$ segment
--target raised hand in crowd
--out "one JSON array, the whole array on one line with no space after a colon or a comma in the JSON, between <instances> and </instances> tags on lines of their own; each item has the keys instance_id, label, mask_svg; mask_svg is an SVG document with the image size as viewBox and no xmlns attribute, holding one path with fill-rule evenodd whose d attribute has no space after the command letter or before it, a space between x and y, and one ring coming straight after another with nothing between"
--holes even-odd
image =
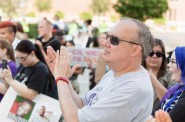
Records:
<instances>
[{"instance_id":1,"label":"raised hand in crowd","mask_svg":"<svg viewBox=\"0 0 185 122\"><path fill-rule=\"evenodd\" d=\"M52 74L54 75L54 69L56 58L56 53L52 47L50 46L48 46L47 49L47 55L45 57L46 62Z\"/></svg>"},{"instance_id":2,"label":"raised hand in crowd","mask_svg":"<svg viewBox=\"0 0 185 122\"><path fill-rule=\"evenodd\" d=\"M158 81L157 77L152 70L151 68L149 71L148 70L150 76L153 87L154 87L158 90L155 90L156 93L159 99L161 100L167 91L165 87Z\"/></svg>"},{"instance_id":3,"label":"raised hand in crowd","mask_svg":"<svg viewBox=\"0 0 185 122\"><path fill-rule=\"evenodd\" d=\"M7 82L6 83L10 84L13 80L12 73L9 67L10 66L6 66L9 68L7 69L3 69L2 74L3 72L3 80Z\"/></svg>"},{"instance_id":4,"label":"raised hand in crowd","mask_svg":"<svg viewBox=\"0 0 185 122\"><path fill-rule=\"evenodd\" d=\"M35 40L35 44L38 45L38 46L40 49L44 57L46 56L46 54L43 47L42 43L38 40Z\"/></svg>"},{"instance_id":5,"label":"raised hand in crowd","mask_svg":"<svg viewBox=\"0 0 185 122\"><path fill-rule=\"evenodd\" d=\"M64 49L66 48L62 46L60 49L60 55L58 50L56 53L56 60L54 70L54 77L56 78L62 76L66 78L68 78L72 75L74 71L72 71L70 64L70 55L68 51L69 50Z\"/></svg>"},{"instance_id":6,"label":"raised hand in crowd","mask_svg":"<svg viewBox=\"0 0 185 122\"><path fill-rule=\"evenodd\" d=\"M155 112L155 117L151 116L147 118L146 122L172 122L172 121L168 113L161 110Z\"/></svg>"},{"instance_id":7,"label":"raised hand in crowd","mask_svg":"<svg viewBox=\"0 0 185 122\"><path fill-rule=\"evenodd\" d=\"M68 78L70 78L76 69L77 69L81 66L77 65L73 66L73 67L72 69L70 65L71 61L71 55L68 51L64 46L61 46L60 51L60 55L59 53L59 49L56 53L54 50L51 46L48 46L47 49L47 56L45 57L46 61L47 64L55 78L58 76L62 76Z\"/></svg>"}]
</instances>

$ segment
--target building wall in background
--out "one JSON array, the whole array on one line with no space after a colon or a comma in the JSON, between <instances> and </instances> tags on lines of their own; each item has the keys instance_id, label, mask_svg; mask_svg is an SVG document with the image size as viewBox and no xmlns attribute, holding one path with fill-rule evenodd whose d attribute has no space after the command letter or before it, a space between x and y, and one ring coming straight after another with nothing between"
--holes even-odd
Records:
<instances>
[{"instance_id":1,"label":"building wall in background","mask_svg":"<svg viewBox=\"0 0 185 122\"><path fill-rule=\"evenodd\" d=\"M169 9L166 14L166 19L172 21L185 21L185 14L184 13L185 9L184 4L185 6L185 0L168 0Z\"/></svg>"}]
</instances>

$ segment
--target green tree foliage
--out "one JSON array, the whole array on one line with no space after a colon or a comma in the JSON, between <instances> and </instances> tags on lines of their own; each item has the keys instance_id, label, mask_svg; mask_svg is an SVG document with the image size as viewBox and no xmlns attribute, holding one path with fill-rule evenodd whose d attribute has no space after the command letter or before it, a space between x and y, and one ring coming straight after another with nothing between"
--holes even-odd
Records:
<instances>
[{"instance_id":1,"label":"green tree foliage","mask_svg":"<svg viewBox=\"0 0 185 122\"><path fill-rule=\"evenodd\" d=\"M166 24L166 19L164 18L154 18L153 20L155 24L159 25L163 25Z\"/></svg>"},{"instance_id":2,"label":"green tree foliage","mask_svg":"<svg viewBox=\"0 0 185 122\"><path fill-rule=\"evenodd\" d=\"M39 11L41 12L45 11L49 11L51 9L52 1L53 0L35 0L35 4Z\"/></svg>"},{"instance_id":3,"label":"green tree foliage","mask_svg":"<svg viewBox=\"0 0 185 122\"><path fill-rule=\"evenodd\" d=\"M112 22L115 22L119 20L119 17L114 15L111 15L110 18Z\"/></svg>"},{"instance_id":4,"label":"green tree foliage","mask_svg":"<svg viewBox=\"0 0 185 122\"><path fill-rule=\"evenodd\" d=\"M99 15L103 14L109 11L110 6L111 4L111 0L92 0L91 5L90 3L90 7L93 13Z\"/></svg>"},{"instance_id":5,"label":"green tree foliage","mask_svg":"<svg viewBox=\"0 0 185 122\"><path fill-rule=\"evenodd\" d=\"M29 30L28 35L29 38L36 38L38 36L37 29L38 25L37 27L37 23L31 23L27 26L29 26Z\"/></svg>"},{"instance_id":6,"label":"green tree foliage","mask_svg":"<svg viewBox=\"0 0 185 122\"><path fill-rule=\"evenodd\" d=\"M164 15L162 14L167 11L168 7L168 5L167 0L118 0L118 2L114 5L114 9L119 13L122 15L120 16L125 16L135 18L140 20L143 21L150 18L160 18Z\"/></svg>"},{"instance_id":7,"label":"green tree foliage","mask_svg":"<svg viewBox=\"0 0 185 122\"><path fill-rule=\"evenodd\" d=\"M56 15L60 18L63 19L64 17L64 13L60 11L58 11L54 14Z\"/></svg>"},{"instance_id":8,"label":"green tree foliage","mask_svg":"<svg viewBox=\"0 0 185 122\"><path fill-rule=\"evenodd\" d=\"M30 12L26 14L28 17L36 17L35 13L34 12Z\"/></svg>"},{"instance_id":9,"label":"green tree foliage","mask_svg":"<svg viewBox=\"0 0 185 122\"><path fill-rule=\"evenodd\" d=\"M12 17L12 16L16 15L17 11L18 7L19 9L20 4L20 0L0 0L0 9L2 9L3 13L8 17Z\"/></svg>"},{"instance_id":10,"label":"green tree foliage","mask_svg":"<svg viewBox=\"0 0 185 122\"><path fill-rule=\"evenodd\" d=\"M80 14L80 18L83 20L93 19L92 18L92 14L88 12L83 12Z\"/></svg>"}]
</instances>

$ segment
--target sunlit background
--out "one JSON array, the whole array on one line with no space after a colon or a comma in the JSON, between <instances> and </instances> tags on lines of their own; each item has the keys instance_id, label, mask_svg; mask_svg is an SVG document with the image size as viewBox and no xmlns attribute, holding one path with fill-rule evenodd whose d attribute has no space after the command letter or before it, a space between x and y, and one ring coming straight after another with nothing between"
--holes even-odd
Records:
<instances>
[{"instance_id":1,"label":"sunlit background","mask_svg":"<svg viewBox=\"0 0 185 122\"><path fill-rule=\"evenodd\" d=\"M138 19L146 23L150 28L155 37L162 39L165 45L167 51L171 51L173 49L177 46L181 45L185 45L185 15L184 13L185 9L184 4L185 6L185 0L0 0L0 21L10 20L16 22L21 22L24 28L25 32L27 32L30 39L33 39L37 37L37 27L38 21L42 19L42 18L46 18L53 22L54 15L56 15L65 23L66 27L72 22L77 22L81 28L83 27L84 21L92 18L92 25L99 28L100 32L107 31L118 21L123 17L130 17ZM80 75L81 82L88 78L86 77L88 73L86 73L82 79ZM81 92L87 91L87 89L81 89ZM28 25L27 29L24 25Z\"/></svg>"}]
</instances>

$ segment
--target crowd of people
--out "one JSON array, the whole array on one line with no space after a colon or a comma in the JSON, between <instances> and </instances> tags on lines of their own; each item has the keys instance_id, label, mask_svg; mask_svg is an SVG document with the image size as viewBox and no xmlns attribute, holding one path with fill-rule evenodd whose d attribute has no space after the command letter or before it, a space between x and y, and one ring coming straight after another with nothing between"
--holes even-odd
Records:
<instances>
[{"instance_id":1,"label":"crowd of people","mask_svg":"<svg viewBox=\"0 0 185 122\"><path fill-rule=\"evenodd\" d=\"M72 29L67 32L64 25L56 15L53 23L46 18L44 18L38 22L38 37L35 37L34 42L30 41L26 35L20 35L24 31L20 23L16 23L9 21L0 21L0 100L1 100L10 86L21 96L30 101L32 101L37 95L41 93L55 99L59 100L64 121L69 122L173 122L180 122L185 121L185 100L185 84L185 46L179 46L175 48L172 54L167 57L163 41L153 36L148 27L142 22L138 20L130 18L123 18L118 22L108 32L99 33L98 27L93 27L90 20L85 21L86 31L82 31L74 32L75 27L75 23L70 25ZM87 67L83 67L77 64L71 67L71 55L68 48L75 47L79 47L78 42L84 42L80 46L84 48L97 48L102 50L97 59L95 64L89 59ZM90 82L89 91L83 95L79 97L79 84L77 80L78 75L83 73L84 68L90 69ZM45 121L50 119L44 117L45 106L42 106L40 114ZM7 60L8 68L3 68L2 60Z\"/></svg>"}]
</instances>

